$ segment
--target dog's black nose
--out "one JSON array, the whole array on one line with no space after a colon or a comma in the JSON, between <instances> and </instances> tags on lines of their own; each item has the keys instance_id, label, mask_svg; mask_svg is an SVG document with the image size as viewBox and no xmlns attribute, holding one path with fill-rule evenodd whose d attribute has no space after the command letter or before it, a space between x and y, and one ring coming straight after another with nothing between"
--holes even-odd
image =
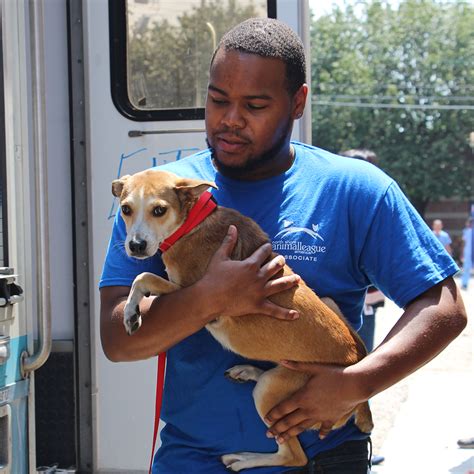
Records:
<instances>
[{"instance_id":1,"label":"dog's black nose","mask_svg":"<svg viewBox=\"0 0 474 474\"><path fill-rule=\"evenodd\" d=\"M139 254L143 254L147 246L147 241L141 239L135 238L131 240L130 239L129 246L130 250L132 253Z\"/></svg>"}]
</instances>

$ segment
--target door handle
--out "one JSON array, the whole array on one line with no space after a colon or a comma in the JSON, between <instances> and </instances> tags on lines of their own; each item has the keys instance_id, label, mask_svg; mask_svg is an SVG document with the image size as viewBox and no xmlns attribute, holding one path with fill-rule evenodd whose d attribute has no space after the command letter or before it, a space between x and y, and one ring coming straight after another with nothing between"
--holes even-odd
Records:
<instances>
[{"instance_id":1,"label":"door handle","mask_svg":"<svg viewBox=\"0 0 474 474\"><path fill-rule=\"evenodd\" d=\"M41 275L41 281L37 278L39 307L38 316L38 334L39 343L37 351L30 355L26 351L22 353L21 375L25 378L31 372L41 367L49 357L52 345L51 316L51 288L49 243L50 245L48 202L49 197L47 151L47 127L45 99L45 67L42 60L38 60L33 71L33 86L34 115L33 119L35 140L34 163L36 170L36 234L38 238L37 254L38 258L38 271L37 275ZM31 2L32 9L31 42L35 58L41 58L45 51L44 40L44 2Z\"/></svg>"},{"instance_id":2,"label":"door handle","mask_svg":"<svg viewBox=\"0 0 474 474\"><path fill-rule=\"evenodd\" d=\"M23 300L23 291L21 287L15 283L15 279L17 275L13 275L13 269L8 267L0 267L0 307L4 307L8 304L15 304Z\"/></svg>"},{"instance_id":3,"label":"door handle","mask_svg":"<svg viewBox=\"0 0 474 474\"><path fill-rule=\"evenodd\" d=\"M196 133L205 132L205 128L188 128L184 129L174 129L152 130L130 130L127 135L132 138L136 137L140 137L146 135L151 135L155 134L160 135L166 134L189 133Z\"/></svg>"}]
</instances>

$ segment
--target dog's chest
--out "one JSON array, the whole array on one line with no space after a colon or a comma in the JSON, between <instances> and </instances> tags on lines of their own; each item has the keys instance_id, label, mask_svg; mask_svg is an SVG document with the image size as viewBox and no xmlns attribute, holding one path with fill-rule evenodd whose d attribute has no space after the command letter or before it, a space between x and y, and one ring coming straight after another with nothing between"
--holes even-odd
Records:
<instances>
[{"instance_id":1,"label":"dog's chest","mask_svg":"<svg viewBox=\"0 0 474 474\"><path fill-rule=\"evenodd\" d=\"M172 282L181 286L182 286L181 281L180 283L179 273L174 265L166 265L165 270L168 276L168 279Z\"/></svg>"},{"instance_id":2,"label":"dog's chest","mask_svg":"<svg viewBox=\"0 0 474 474\"><path fill-rule=\"evenodd\" d=\"M182 287L190 286L200 279L201 279L207 266L208 265L198 264L191 258L182 257L178 259L174 257L174 258L163 259L165 265L165 269L169 280Z\"/></svg>"},{"instance_id":3,"label":"dog's chest","mask_svg":"<svg viewBox=\"0 0 474 474\"><path fill-rule=\"evenodd\" d=\"M211 334L223 347L227 349L235 352L230 341L229 337L229 333L228 326L230 322L227 318L218 318L208 323L205 327Z\"/></svg>"}]
</instances>

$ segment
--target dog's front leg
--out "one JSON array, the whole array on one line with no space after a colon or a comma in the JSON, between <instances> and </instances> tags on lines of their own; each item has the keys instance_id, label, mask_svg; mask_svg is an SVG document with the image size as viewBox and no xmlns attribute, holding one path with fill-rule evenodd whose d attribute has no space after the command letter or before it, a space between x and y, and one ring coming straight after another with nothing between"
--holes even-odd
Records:
<instances>
[{"instance_id":1,"label":"dog's front leg","mask_svg":"<svg viewBox=\"0 0 474 474\"><path fill-rule=\"evenodd\" d=\"M142 322L139 304L143 297L147 297L151 295L161 296L159 295L170 293L179 289L179 286L161 277L151 273L146 272L137 276L134 281L124 309L124 325L128 334L131 335L139 329Z\"/></svg>"}]
</instances>

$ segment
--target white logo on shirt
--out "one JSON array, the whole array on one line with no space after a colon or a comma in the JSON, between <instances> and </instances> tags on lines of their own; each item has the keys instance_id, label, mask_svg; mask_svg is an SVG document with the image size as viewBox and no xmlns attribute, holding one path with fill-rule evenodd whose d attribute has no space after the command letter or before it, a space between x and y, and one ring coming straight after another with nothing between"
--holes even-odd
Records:
<instances>
[{"instance_id":1,"label":"white logo on shirt","mask_svg":"<svg viewBox=\"0 0 474 474\"><path fill-rule=\"evenodd\" d=\"M293 226L294 222L283 220L284 230L280 231L275 237L283 238L293 234L302 232L306 234L311 236L315 240L319 239L323 241L325 240L319 233L319 224L312 224L312 229L304 228L306 227L301 227Z\"/></svg>"},{"instance_id":2,"label":"white logo on shirt","mask_svg":"<svg viewBox=\"0 0 474 474\"><path fill-rule=\"evenodd\" d=\"M317 255L326 252L327 248L324 244L324 239L320 233L320 224L311 224L311 228L295 226L293 221L283 220L284 229L277 233L272 243L273 250L283 255L286 260L312 261L314 262L318 260ZM313 239L313 243L304 243L304 238L295 236L298 234L304 234L309 236Z\"/></svg>"}]
</instances>

